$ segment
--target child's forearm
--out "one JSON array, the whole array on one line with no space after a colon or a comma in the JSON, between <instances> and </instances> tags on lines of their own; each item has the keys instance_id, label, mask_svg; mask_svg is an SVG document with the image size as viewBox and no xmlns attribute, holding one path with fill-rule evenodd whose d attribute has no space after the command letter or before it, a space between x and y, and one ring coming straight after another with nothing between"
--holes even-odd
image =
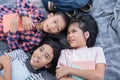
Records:
<instances>
[{"instance_id":1,"label":"child's forearm","mask_svg":"<svg viewBox=\"0 0 120 80\"><path fill-rule=\"evenodd\" d=\"M100 71L96 71L96 70L81 70L81 69L72 68L69 71L70 74L72 74L72 75L80 76L80 77L88 80L104 80L104 73L100 72ZM101 70L101 71L103 71Z\"/></svg>"},{"instance_id":2,"label":"child's forearm","mask_svg":"<svg viewBox=\"0 0 120 80\"><path fill-rule=\"evenodd\" d=\"M7 80L12 80L11 73L11 66L8 65L8 67L4 67L4 79Z\"/></svg>"},{"instance_id":3,"label":"child's forearm","mask_svg":"<svg viewBox=\"0 0 120 80\"><path fill-rule=\"evenodd\" d=\"M4 75L3 77L0 73L0 80L12 80L11 73L10 69L5 69L4 67Z\"/></svg>"},{"instance_id":4,"label":"child's forearm","mask_svg":"<svg viewBox=\"0 0 120 80\"><path fill-rule=\"evenodd\" d=\"M11 61L9 56L7 55L5 55L6 59L5 63L4 61L5 64L3 65L4 71L4 79L7 80L12 80L11 73Z\"/></svg>"},{"instance_id":5,"label":"child's forearm","mask_svg":"<svg viewBox=\"0 0 120 80\"><path fill-rule=\"evenodd\" d=\"M68 77L63 77L58 80L75 80L75 79Z\"/></svg>"},{"instance_id":6,"label":"child's forearm","mask_svg":"<svg viewBox=\"0 0 120 80\"><path fill-rule=\"evenodd\" d=\"M0 63L0 70L4 69L3 68L3 67Z\"/></svg>"},{"instance_id":7,"label":"child's forearm","mask_svg":"<svg viewBox=\"0 0 120 80\"><path fill-rule=\"evenodd\" d=\"M3 68L2 60L3 58L3 56L4 55L0 56L0 70L4 69ZM0 78L0 80L1 80L1 79Z\"/></svg>"},{"instance_id":8,"label":"child's forearm","mask_svg":"<svg viewBox=\"0 0 120 80\"><path fill-rule=\"evenodd\" d=\"M1 78L0 80L2 79L2 80L12 80L12 77L11 77L11 60L10 60L10 57L6 54L0 57L0 67L4 69L4 75L2 76L0 75L0 78ZM3 79L2 78L3 78Z\"/></svg>"},{"instance_id":9,"label":"child's forearm","mask_svg":"<svg viewBox=\"0 0 120 80\"><path fill-rule=\"evenodd\" d=\"M3 76L0 74L0 80L4 80Z\"/></svg>"}]
</instances>

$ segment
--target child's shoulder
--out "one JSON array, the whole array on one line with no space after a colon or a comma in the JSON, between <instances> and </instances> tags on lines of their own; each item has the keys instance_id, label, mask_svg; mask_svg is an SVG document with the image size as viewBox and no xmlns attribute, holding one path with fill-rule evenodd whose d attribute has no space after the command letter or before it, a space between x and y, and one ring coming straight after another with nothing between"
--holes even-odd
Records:
<instances>
[{"instance_id":1,"label":"child's shoulder","mask_svg":"<svg viewBox=\"0 0 120 80\"><path fill-rule=\"evenodd\" d=\"M67 51L65 52L69 51L72 51L74 49L64 49L60 51Z\"/></svg>"},{"instance_id":2,"label":"child's shoulder","mask_svg":"<svg viewBox=\"0 0 120 80\"><path fill-rule=\"evenodd\" d=\"M102 47L96 46L95 47L91 47L88 49L104 49Z\"/></svg>"},{"instance_id":3,"label":"child's shoulder","mask_svg":"<svg viewBox=\"0 0 120 80\"><path fill-rule=\"evenodd\" d=\"M74 49L64 49L60 51L62 52L60 53L67 54L71 54L73 50Z\"/></svg>"},{"instance_id":4,"label":"child's shoulder","mask_svg":"<svg viewBox=\"0 0 120 80\"><path fill-rule=\"evenodd\" d=\"M96 52L103 53L103 48L101 47L92 47L88 48L89 50L96 53Z\"/></svg>"}]
</instances>

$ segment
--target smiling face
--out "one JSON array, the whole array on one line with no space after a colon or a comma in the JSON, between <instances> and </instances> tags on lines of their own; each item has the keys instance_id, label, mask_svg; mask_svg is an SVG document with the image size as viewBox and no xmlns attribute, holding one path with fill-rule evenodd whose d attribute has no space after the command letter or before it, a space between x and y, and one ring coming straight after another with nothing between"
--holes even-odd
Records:
<instances>
[{"instance_id":1,"label":"smiling face","mask_svg":"<svg viewBox=\"0 0 120 80\"><path fill-rule=\"evenodd\" d=\"M85 47L86 45L86 41L89 36L89 32L88 31L83 33L84 32L80 29L79 24L80 23L75 22L71 24L70 25L68 29L67 36L68 43L69 43L71 47L78 49L76 48Z\"/></svg>"},{"instance_id":2,"label":"smiling face","mask_svg":"<svg viewBox=\"0 0 120 80\"><path fill-rule=\"evenodd\" d=\"M30 61L31 66L36 70L44 67L48 65L52 60L54 56L53 53L53 49L50 45L46 44L44 44L38 48L34 51Z\"/></svg>"},{"instance_id":3,"label":"smiling face","mask_svg":"<svg viewBox=\"0 0 120 80\"><path fill-rule=\"evenodd\" d=\"M56 34L60 32L65 28L65 24L66 24L64 20L61 15L53 15L52 13L48 15L48 17L44 22L42 27L43 31L49 33Z\"/></svg>"}]
</instances>

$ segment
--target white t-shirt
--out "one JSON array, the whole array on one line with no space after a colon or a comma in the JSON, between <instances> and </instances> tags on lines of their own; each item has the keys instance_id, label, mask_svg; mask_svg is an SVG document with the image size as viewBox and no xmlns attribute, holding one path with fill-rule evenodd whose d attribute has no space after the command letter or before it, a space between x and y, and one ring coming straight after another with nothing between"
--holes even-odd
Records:
<instances>
[{"instance_id":1,"label":"white t-shirt","mask_svg":"<svg viewBox=\"0 0 120 80\"><path fill-rule=\"evenodd\" d=\"M84 47L83 48L75 49L65 49L61 51L61 54L59 58L57 68L58 66L59 68L61 63L70 67L81 69L90 70L95 70L95 64L99 63L103 63L106 64L104 53L102 48L100 47L94 47L90 48ZM71 75L72 78L76 80L84 80L83 78L73 75Z\"/></svg>"},{"instance_id":2,"label":"white t-shirt","mask_svg":"<svg viewBox=\"0 0 120 80\"><path fill-rule=\"evenodd\" d=\"M100 47L94 47L90 48L84 47L83 48L75 49L65 49L61 51L61 54L59 58L57 67L60 67L60 63L62 63L63 64L71 67L76 66L77 67L78 66L82 68L80 69L95 69L95 64L99 63L103 63L106 64L104 53L102 48Z\"/></svg>"}]
</instances>

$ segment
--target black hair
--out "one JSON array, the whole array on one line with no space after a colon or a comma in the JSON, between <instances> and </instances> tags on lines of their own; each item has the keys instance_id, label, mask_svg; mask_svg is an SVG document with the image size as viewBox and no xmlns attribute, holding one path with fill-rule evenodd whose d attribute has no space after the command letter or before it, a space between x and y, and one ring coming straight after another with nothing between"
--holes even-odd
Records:
<instances>
[{"instance_id":1,"label":"black hair","mask_svg":"<svg viewBox=\"0 0 120 80\"><path fill-rule=\"evenodd\" d=\"M45 43L42 44L47 44L51 46L53 49L53 56L54 54L52 61L48 64L50 64L52 65L48 68L46 68L47 72L48 72L54 75L55 73L56 67L58 60L58 59L60 55L61 48L59 48L59 44L51 39L49 39L43 42Z\"/></svg>"},{"instance_id":2,"label":"black hair","mask_svg":"<svg viewBox=\"0 0 120 80\"><path fill-rule=\"evenodd\" d=\"M70 47L66 39L66 35L64 34L55 34L57 35L51 34L47 34L43 41L41 42L39 46L34 47L31 53L32 54L34 53L32 52L40 46L44 44L48 44L49 45L53 48L53 52L54 56L51 62L49 63L53 65L49 66L51 67L46 69L47 71L48 72L54 75L55 75L56 66L57 66L58 59L60 55L61 50L66 48L70 48ZM43 69L45 69L44 67Z\"/></svg>"},{"instance_id":3,"label":"black hair","mask_svg":"<svg viewBox=\"0 0 120 80\"><path fill-rule=\"evenodd\" d=\"M64 12L55 12L54 15L60 15L63 19L65 22L65 26L64 30L63 30L60 32L66 33L66 31L67 31L70 20L70 17Z\"/></svg>"},{"instance_id":4,"label":"black hair","mask_svg":"<svg viewBox=\"0 0 120 80\"><path fill-rule=\"evenodd\" d=\"M90 34L89 38L87 39L86 44L89 48L90 47L94 46L98 33L98 26L96 20L89 14L82 14L82 13L78 15L73 17L69 25L75 22L78 22L79 24L79 28L84 32L88 31Z\"/></svg>"},{"instance_id":5,"label":"black hair","mask_svg":"<svg viewBox=\"0 0 120 80\"><path fill-rule=\"evenodd\" d=\"M48 34L45 39L46 40L47 38L47 41L45 43L49 44L54 50L53 54L54 52L54 56L51 62L52 66L46 70L48 71L48 72L54 75L55 75L55 72L58 60L59 57L62 49L64 49L71 48L68 43L66 39L66 35L62 33L60 34L55 34L57 35L52 34Z\"/></svg>"}]
</instances>

